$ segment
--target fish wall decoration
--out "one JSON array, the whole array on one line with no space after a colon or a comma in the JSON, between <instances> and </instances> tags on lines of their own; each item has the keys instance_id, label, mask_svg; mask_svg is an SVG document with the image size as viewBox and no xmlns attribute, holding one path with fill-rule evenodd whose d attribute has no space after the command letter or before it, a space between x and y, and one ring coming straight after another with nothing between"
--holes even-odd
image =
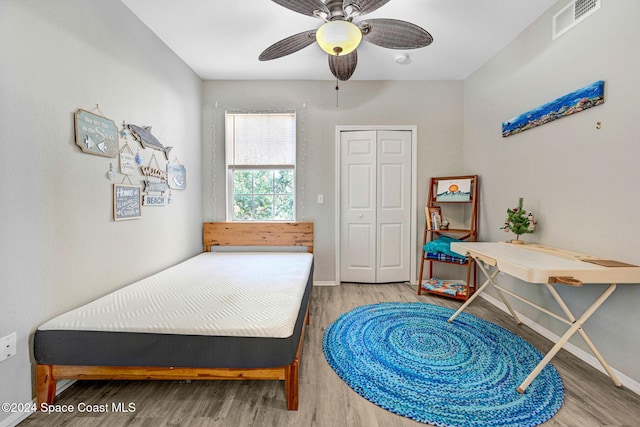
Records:
<instances>
[{"instance_id":1,"label":"fish wall decoration","mask_svg":"<svg viewBox=\"0 0 640 427\"><path fill-rule=\"evenodd\" d=\"M131 124L128 124L127 127L131 132L134 138L144 147L146 147L164 152L166 159L169 160L169 153L173 147L165 147L156 137L151 134L151 126L143 127Z\"/></svg>"}]
</instances>

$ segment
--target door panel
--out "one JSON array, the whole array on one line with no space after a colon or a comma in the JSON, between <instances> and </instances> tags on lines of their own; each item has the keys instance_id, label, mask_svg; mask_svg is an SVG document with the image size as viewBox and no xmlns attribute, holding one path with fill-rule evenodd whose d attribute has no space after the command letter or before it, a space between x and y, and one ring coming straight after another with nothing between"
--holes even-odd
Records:
<instances>
[{"instance_id":1,"label":"door panel","mask_svg":"<svg viewBox=\"0 0 640 427\"><path fill-rule=\"evenodd\" d=\"M379 269L386 271L390 269L396 269L402 267L403 243L402 234L403 236L403 228L401 224L381 224L379 228L380 234L379 240L382 250L379 251Z\"/></svg>"},{"instance_id":2,"label":"door panel","mask_svg":"<svg viewBox=\"0 0 640 427\"><path fill-rule=\"evenodd\" d=\"M372 212L375 208L374 192L372 186L375 174L375 169L373 165L367 164L352 164L348 166L347 179L348 184L347 201L347 206L349 210L364 210Z\"/></svg>"},{"instance_id":3,"label":"door panel","mask_svg":"<svg viewBox=\"0 0 640 427\"><path fill-rule=\"evenodd\" d=\"M393 164L382 164L380 167L380 175L378 181L382 185L379 191L379 198L378 202L380 210L402 210L404 207L403 193L392 185L385 185L385 183L393 183L397 185L404 185L402 184L404 173L404 169L403 165Z\"/></svg>"},{"instance_id":4,"label":"door panel","mask_svg":"<svg viewBox=\"0 0 640 427\"><path fill-rule=\"evenodd\" d=\"M372 259L367 250L362 250L358 248L370 248L374 245L371 239L374 233L372 225L368 224L350 224L348 231L348 236L347 240L350 242L356 242L357 247L347 252L347 264L350 270L357 271L361 273L363 279L374 281L375 266Z\"/></svg>"}]
</instances>

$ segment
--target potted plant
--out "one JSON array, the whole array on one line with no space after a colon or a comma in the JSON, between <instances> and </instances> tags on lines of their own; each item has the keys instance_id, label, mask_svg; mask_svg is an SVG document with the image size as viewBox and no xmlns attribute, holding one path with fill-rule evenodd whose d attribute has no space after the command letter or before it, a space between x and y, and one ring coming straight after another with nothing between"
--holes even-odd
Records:
<instances>
[{"instance_id":1,"label":"potted plant","mask_svg":"<svg viewBox=\"0 0 640 427\"><path fill-rule=\"evenodd\" d=\"M516 240L510 241L513 243L524 243L519 238L521 234L530 233L534 232L537 222L532 212L528 212L523 209L523 198L519 197L518 207L511 209L507 209L507 218L503 227L499 228L507 232L512 231L516 236Z\"/></svg>"}]
</instances>

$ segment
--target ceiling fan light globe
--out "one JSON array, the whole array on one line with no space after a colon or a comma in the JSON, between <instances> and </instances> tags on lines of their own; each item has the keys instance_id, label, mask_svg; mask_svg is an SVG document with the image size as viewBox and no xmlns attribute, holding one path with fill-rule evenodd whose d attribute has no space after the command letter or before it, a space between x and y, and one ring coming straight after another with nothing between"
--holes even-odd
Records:
<instances>
[{"instance_id":1,"label":"ceiling fan light globe","mask_svg":"<svg viewBox=\"0 0 640 427\"><path fill-rule=\"evenodd\" d=\"M326 22L316 31L316 40L319 46L327 53L335 56L342 55L346 55L354 51L358 46L362 39L362 33L356 25L350 22L341 20Z\"/></svg>"}]
</instances>

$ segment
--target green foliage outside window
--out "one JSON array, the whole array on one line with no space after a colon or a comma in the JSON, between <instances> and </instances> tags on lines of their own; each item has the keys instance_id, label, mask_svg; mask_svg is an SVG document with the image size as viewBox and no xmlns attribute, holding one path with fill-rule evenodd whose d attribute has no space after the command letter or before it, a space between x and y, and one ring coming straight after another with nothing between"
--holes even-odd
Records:
<instances>
[{"instance_id":1,"label":"green foliage outside window","mask_svg":"<svg viewBox=\"0 0 640 427\"><path fill-rule=\"evenodd\" d=\"M237 170L233 171L234 179L233 183L234 194L233 219L237 221L295 221L294 202L294 171L289 169L279 170L265 169L267 170Z\"/></svg>"}]
</instances>

